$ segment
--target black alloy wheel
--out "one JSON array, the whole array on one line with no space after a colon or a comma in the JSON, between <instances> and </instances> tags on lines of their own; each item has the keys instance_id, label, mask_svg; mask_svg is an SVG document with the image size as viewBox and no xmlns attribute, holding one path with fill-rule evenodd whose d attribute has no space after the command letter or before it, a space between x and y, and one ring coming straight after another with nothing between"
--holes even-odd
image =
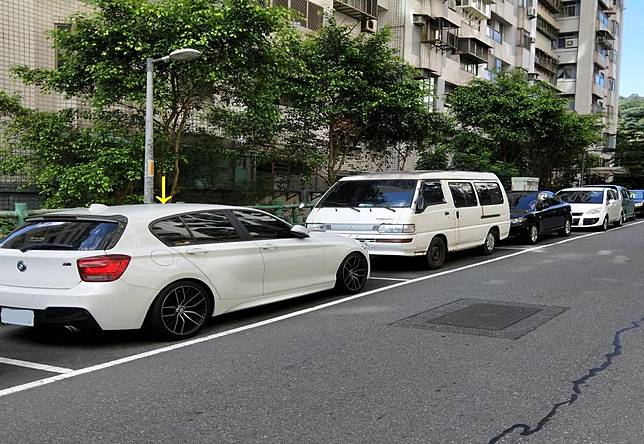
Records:
<instances>
[{"instance_id":1,"label":"black alloy wheel","mask_svg":"<svg viewBox=\"0 0 644 444\"><path fill-rule=\"evenodd\" d=\"M336 283L335 288L338 292L354 294L360 291L364 286L367 280L368 274L368 262L366 257L360 253L354 252L346 257L341 264L336 275Z\"/></svg>"},{"instance_id":2,"label":"black alloy wheel","mask_svg":"<svg viewBox=\"0 0 644 444\"><path fill-rule=\"evenodd\" d=\"M212 314L212 305L210 296L204 287L198 283L187 281L179 281L165 288L157 297L151 307L149 315L149 325L157 335L165 339L174 340L183 339L193 336L201 329Z\"/></svg>"},{"instance_id":3,"label":"black alloy wheel","mask_svg":"<svg viewBox=\"0 0 644 444\"><path fill-rule=\"evenodd\" d=\"M428 268L432 270L440 268L444 263L446 259L447 253L447 247L444 239L440 237L436 237L432 239L427 252L427 260Z\"/></svg>"},{"instance_id":4,"label":"black alloy wheel","mask_svg":"<svg viewBox=\"0 0 644 444\"><path fill-rule=\"evenodd\" d=\"M533 245L537 243L539 238L539 229L537 225L533 223L531 223L528 228L527 235L527 239L528 243L533 244Z\"/></svg>"},{"instance_id":5,"label":"black alloy wheel","mask_svg":"<svg viewBox=\"0 0 644 444\"><path fill-rule=\"evenodd\" d=\"M568 218L567 217L563 228L559 233L560 236L566 237L570 235L571 233L572 224L570 219Z\"/></svg>"}]
</instances>

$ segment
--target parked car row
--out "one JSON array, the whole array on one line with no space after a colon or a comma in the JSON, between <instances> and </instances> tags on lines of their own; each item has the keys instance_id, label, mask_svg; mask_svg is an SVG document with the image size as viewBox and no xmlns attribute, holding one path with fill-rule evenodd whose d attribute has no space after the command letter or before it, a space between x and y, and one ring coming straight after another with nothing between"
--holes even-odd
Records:
<instances>
[{"instance_id":1,"label":"parked car row","mask_svg":"<svg viewBox=\"0 0 644 444\"><path fill-rule=\"evenodd\" d=\"M35 327L54 324L98 327L105 330L136 329L147 326L164 339L181 339L196 334L212 316L334 288L343 294L360 292L370 274L370 256L423 257L429 269L441 268L449 252L477 248L485 255L493 253L499 241L518 234L534 244L546 232L568 237L573 227L600 227L607 230L609 224L621 225L626 218L633 218L643 199L633 204L630 192L615 186L572 188L555 192L506 192L498 178L491 173L419 171L360 175L341 179L318 200L308 217L305 226L293 226L266 212L244 207L190 204L116 206L93 205L88 208L62 211L29 219L0 242L0 323Z\"/></svg>"}]
</instances>

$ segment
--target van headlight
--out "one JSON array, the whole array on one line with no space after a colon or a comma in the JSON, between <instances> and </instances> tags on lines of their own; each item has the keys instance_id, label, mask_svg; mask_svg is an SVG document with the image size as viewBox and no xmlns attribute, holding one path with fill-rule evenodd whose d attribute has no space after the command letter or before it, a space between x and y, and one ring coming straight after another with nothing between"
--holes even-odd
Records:
<instances>
[{"instance_id":1,"label":"van headlight","mask_svg":"<svg viewBox=\"0 0 644 444\"><path fill-rule=\"evenodd\" d=\"M415 224L381 224L377 230L379 233L388 234L402 234L400 233L409 234L415 234L416 230Z\"/></svg>"},{"instance_id":2,"label":"van headlight","mask_svg":"<svg viewBox=\"0 0 644 444\"><path fill-rule=\"evenodd\" d=\"M602 208L593 208L595 209L588 210L586 213L586 214L591 215L601 214Z\"/></svg>"},{"instance_id":3,"label":"van headlight","mask_svg":"<svg viewBox=\"0 0 644 444\"><path fill-rule=\"evenodd\" d=\"M325 231L327 230L327 226L326 224L318 223L307 223L306 226L310 231Z\"/></svg>"}]
</instances>

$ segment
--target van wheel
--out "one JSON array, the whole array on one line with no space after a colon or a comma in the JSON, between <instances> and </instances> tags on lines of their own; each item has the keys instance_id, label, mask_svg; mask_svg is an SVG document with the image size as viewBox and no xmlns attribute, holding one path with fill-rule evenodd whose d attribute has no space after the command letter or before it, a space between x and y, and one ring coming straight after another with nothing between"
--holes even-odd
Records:
<instances>
[{"instance_id":1,"label":"van wheel","mask_svg":"<svg viewBox=\"0 0 644 444\"><path fill-rule=\"evenodd\" d=\"M427 254L427 258L428 268L433 270L442 267L446 258L447 254L447 247L445 242L443 238L439 237L434 237L431 242L428 249Z\"/></svg>"},{"instance_id":2,"label":"van wheel","mask_svg":"<svg viewBox=\"0 0 644 444\"><path fill-rule=\"evenodd\" d=\"M497 240L495 232L491 229L486 236L484 243L482 246L482 251L484 255L490 255L495 251L496 247L496 242Z\"/></svg>"}]
</instances>

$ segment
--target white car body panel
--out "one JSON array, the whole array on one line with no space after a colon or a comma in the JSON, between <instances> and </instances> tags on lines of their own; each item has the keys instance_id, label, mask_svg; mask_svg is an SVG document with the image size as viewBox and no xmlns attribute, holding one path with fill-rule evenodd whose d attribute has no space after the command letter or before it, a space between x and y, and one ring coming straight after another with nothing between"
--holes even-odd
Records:
<instances>
[{"instance_id":1,"label":"white car body panel","mask_svg":"<svg viewBox=\"0 0 644 444\"><path fill-rule=\"evenodd\" d=\"M54 214L89 217L125 216L128 221L124 232L114 247L108 250L73 251L53 250L30 250L23 253L19 250L0 247L0 307L38 311L53 307L86 309L103 330L140 329L156 296L168 285L179 280L188 279L199 281L211 290L214 300L213 315L251 307L333 288L340 263L352 252L363 254L368 259L366 249L359 242L344 237L315 233L309 238L295 238L260 241L245 240L232 242L178 246L167 246L150 232L149 223L160 219L190 212L241 209L246 208L215 205L171 204L167 205L139 205L68 210ZM79 258L106 255L130 255L130 263L121 277L114 282L86 282L81 280L76 263ZM17 270L17 263L22 260L28 265L25 272ZM264 244L278 245L275 249L261 249Z\"/></svg>"}]
</instances>

